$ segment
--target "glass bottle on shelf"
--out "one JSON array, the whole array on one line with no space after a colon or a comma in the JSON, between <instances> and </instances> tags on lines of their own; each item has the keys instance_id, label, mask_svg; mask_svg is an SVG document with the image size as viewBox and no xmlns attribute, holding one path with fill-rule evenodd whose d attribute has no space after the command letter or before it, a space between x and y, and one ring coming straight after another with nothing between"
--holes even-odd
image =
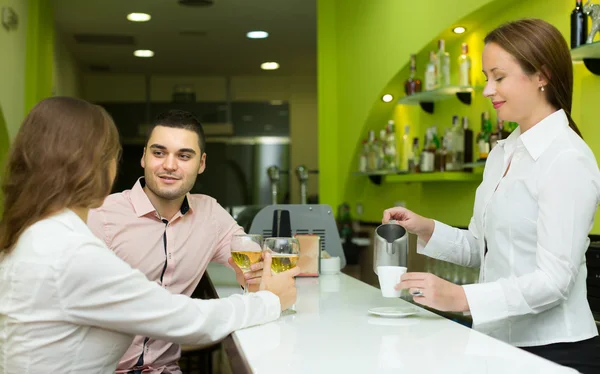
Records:
<instances>
[{"instance_id":1,"label":"glass bottle on shelf","mask_svg":"<svg viewBox=\"0 0 600 374\"><path fill-rule=\"evenodd\" d=\"M368 134L367 146L368 148L367 167L367 171L378 171L378 144L375 138L374 130L370 130Z\"/></svg>"},{"instance_id":2,"label":"glass bottle on shelf","mask_svg":"<svg viewBox=\"0 0 600 374\"><path fill-rule=\"evenodd\" d=\"M416 77L416 55L412 54L410 57L410 74L409 78L405 81L405 91L406 95L411 95L415 93L421 92L421 80Z\"/></svg>"},{"instance_id":3,"label":"glass bottle on shelf","mask_svg":"<svg viewBox=\"0 0 600 374\"><path fill-rule=\"evenodd\" d=\"M446 171L446 166L447 160L450 155L451 151L450 151L448 142L451 137L450 132L449 134L449 129L446 129L442 138L441 136L441 144L440 148L436 151L436 165L437 163L436 171L442 171L440 172Z\"/></svg>"},{"instance_id":4,"label":"glass bottle on shelf","mask_svg":"<svg viewBox=\"0 0 600 374\"><path fill-rule=\"evenodd\" d=\"M397 170L399 166L398 159L397 145L395 133L395 122L391 119L388 123L385 133L385 169L392 170Z\"/></svg>"},{"instance_id":5,"label":"glass bottle on shelf","mask_svg":"<svg viewBox=\"0 0 600 374\"><path fill-rule=\"evenodd\" d=\"M415 138L413 138L412 150L409 155L408 162L408 169L410 173L416 173L420 172L420 157L419 140L416 136Z\"/></svg>"},{"instance_id":6,"label":"glass bottle on shelf","mask_svg":"<svg viewBox=\"0 0 600 374\"><path fill-rule=\"evenodd\" d=\"M359 162L358 171L363 173L367 171L367 164L369 149L367 140L363 140L362 142L362 146L361 151L359 157Z\"/></svg>"},{"instance_id":7,"label":"glass bottle on shelf","mask_svg":"<svg viewBox=\"0 0 600 374\"><path fill-rule=\"evenodd\" d=\"M379 133L379 139L375 140L379 143L378 152L378 170L387 170L389 167L387 162L386 153L386 131L385 129L381 129Z\"/></svg>"},{"instance_id":8,"label":"glass bottle on shelf","mask_svg":"<svg viewBox=\"0 0 600 374\"><path fill-rule=\"evenodd\" d=\"M449 151L450 156L447 159L446 166L446 170L462 170L464 161L465 137L464 129L459 122L459 117L455 115L452 120L452 126L449 132L449 139L448 143Z\"/></svg>"},{"instance_id":9,"label":"glass bottle on shelf","mask_svg":"<svg viewBox=\"0 0 600 374\"><path fill-rule=\"evenodd\" d=\"M464 142L463 140L464 148L463 146L464 154L463 163L472 163L474 159L473 154L474 147L473 146L473 131L469 127L468 117L464 116L462 119L462 126L464 137ZM472 171L472 169L464 169L467 171Z\"/></svg>"},{"instance_id":10,"label":"glass bottle on shelf","mask_svg":"<svg viewBox=\"0 0 600 374\"><path fill-rule=\"evenodd\" d=\"M436 57L436 65L438 76L438 87L444 87L450 85L450 57L449 53L445 51L445 42L442 38L438 42L438 51Z\"/></svg>"},{"instance_id":11,"label":"glass bottle on shelf","mask_svg":"<svg viewBox=\"0 0 600 374\"><path fill-rule=\"evenodd\" d=\"M438 86L438 73L436 69L437 68L436 63L436 56L434 51L430 51L429 57L429 61L426 66L425 71L425 90L428 91L435 90Z\"/></svg>"},{"instance_id":12,"label":"glass bottle on shelf","mask_svg":"<svg viewBox=\"0 0 600 374\"><path fill-rule=\"evenodd\" d=\"M399 166L399 170L405 171L409 171L409 162L410 154L412 150L412 145L410 139L410 125L406 124L404 128L404 133L402 137L402 155Z\"/></svg>"},{"instance_id":13,"label":"glass bottle on shelf","mask_svg":"<svg viewBox=\"0 0 600 374\"><path fill-rule=\"evenodd\" d=\"M437 148L434 139L434 129L435 128L431 127L426 130L426 135L424 144L424 148L421 154L420 160L420 164L421 172L433 172L435 169L435 156Z\"/></svg>"},{"instance_id":14,"label":"glass bottle on shelf","mask_svg":"<svg viewBox=\"0 0 600 374\"><path fill-rule=\"evenodd\" d=\"M582 0L576 0L576 4L575 8L572 12L570 21L571 31L571 41L570 45L572 49L586 44L587 39L588 27L588 15L583 12Z\"/></svg>"},{"instance_id":15,"label":"glass bottle on shelf","mask_svg":"<svg viewBox=\"0 0 600 374\"><path fill-rule=\"evenodd\" d=\"M505 123L503 120L499 119L497 121L497 126L496 131L492 132L490 136L490 150L494 148L497 144L497 141L500 140L506 139L510 134L509 132L505 130Z\"/></svg>"},{"instance_id":16,"label":"glass bottle on shelf","mask_svg":"<svg viewBox=\"0 0 600 374\"><path fill-rule=\"evenodd\" d=\"M491 126L489 124L489 114L487 111L482 113L481 126L481 130L477 136L477 140L479 159L482 160L486 160L490 151L490 130Z\"/></svg>"},{"instance_id":17,"label":"glass bottle on shelf","mask_svg":"<svg viewBox=\"0 0 600 374\"><path fill-rule=\"evenodd\" d=\"M462 43L461 49L463 53L459 57L458 61L459 67L459 86L472 86L471 75L471 59L468 53L468 43Z\"/></svg>"}]
</instances>

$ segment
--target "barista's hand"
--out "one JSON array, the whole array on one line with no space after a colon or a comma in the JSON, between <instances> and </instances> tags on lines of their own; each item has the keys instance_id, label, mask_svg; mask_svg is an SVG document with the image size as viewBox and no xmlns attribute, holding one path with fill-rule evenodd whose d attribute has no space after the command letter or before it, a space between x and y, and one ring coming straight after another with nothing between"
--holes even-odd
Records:
<instances>
[{"instance_id":1,"label":"barista's hand","mask_svg":"<svg viewBox=\"0 0 600 374\"><path fill-rule=\"evenodd\" d=\"M428 242L434 230L435 224L433 220L419 215L403 207L394 207L384 211L382 223L387 223L391 220L396 220L396 222L402 226L410 233L416 234L419 237L426 242Z\"/></svg>"},{"instance_id":2,"label":"barista's hand","mask_svg":"<svg viewBox=\"0 0 600 374\"><path fill-rule=\"evenodd\" d=\"M409 289L410 294L414 294L420 291L420 296L414 296L413 299L416 303L442 311L463 312L469 311L469 305L463 287L454 284L429 273L420 273L415 272L411 273L406 273L401 276L401 282L395 286L395 290Z\"/></svg>"},{"instance_id":3,"label":"barista's hand","mask_svg":"<svg viewBox=\"0 0 600 374\"><path fill-rule=\"evenodd\" d=\"M233 268L236 273L236 279L239 284L243 287L248 287L248 292L254 292L258 291L262 279L263 269L262 271L264 265L262 261L251 265L251 271L244 274L240 268L236 265L232 258L229 258L228 261L229 265Z\"/></svg>"}]
</instances>

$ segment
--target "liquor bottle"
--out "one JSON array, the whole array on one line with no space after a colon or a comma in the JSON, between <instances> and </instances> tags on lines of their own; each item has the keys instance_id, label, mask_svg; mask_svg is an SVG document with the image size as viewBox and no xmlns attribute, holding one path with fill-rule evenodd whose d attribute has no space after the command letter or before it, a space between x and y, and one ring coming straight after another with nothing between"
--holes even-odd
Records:
<instances>
[{"instance_id":1,"label":"liquor bottle","mask_svg":"<svg viewBox=\"0 0 600 374\"><path fill-rule=\"evenodd\" d=\"M571 16L570 25L571 23L571 48L576 48L582 45L586 44L588 29L588 15L583 12L582 0L576 0L576 8L572 11Z\"/></svg>"},{"instance_id":2,"label":"liquor bottle","mask_svg":"<svg viewBox=\"0 0 600 374\"><path fill-rule=\"evenodd\" d=\"M428 91L435 90L438 86L438 73L436 69L436 57L434 51L430 51L429 57L429 61L425 69L425 90Z\"/></svg>"},{"instance_id":3,"label":"liquor bottle","mask_svg":"<svg viewBox=\"0 0 600 374\"><path fill-rule=\"evenodd\" d=\"M459 86L472 86L471 79L471 59L468 53L468 47L467 43L462 43L462 53L459 57L458 61L459 67Z\"/></svg>"},{"instance_id":4,"label":"liquor bottle","mask_svg":"<svg viewBox=\"0 0 600 374\"><path fill-rule=\"evenodd\" d=\"M442 144L442 140L439 136L438 133L437 126L433 126L432 129L433 136L432 134L433 143L435 147L434 152L434 171L443 171L445 165L442 166L442 151L443 153Z\"/></svg>"},{"instance_id":5,"label":"liquor bottle","mask_svg":"<svg viewBox=\"0 0 600 374\"><path fill-rule=\"evenodd\" d=\"M446 170L462 170L464 161L465 153L465 131L459 122L459 118L456 114L454 117L453 115L452 125L451 129L449 133L448 148L449 148L448 153L446 164Z\"/></svg>"},{"instance_id":6,"label":"liquor bottle","mask_svg":"<svg viewBox=\"0 0 600 374\"><path fill-rule=\"evenodd\" d=\"M412 149L412 145L410 139L410 125L406 124L404 128L404 133L402 137L402 156L399 169L403 171L409 171L409 163L411 155Z\"/></svg>"},{"instance_id":7,"label":"liquor bottle","mask_svg":"<svg viewBox=\"0 0 600 374\"><path fill-rule=\"evenodd\" d=\"M436 147L433 138L433 128L428 128L426 131L424 146L423 150L420 156L420 168L421 172L434 172Z\"/></svg>"},{"instance_id":8,"label":"liquor bottle","mask_svg":"<svg viewBox=\"0 0 600 374\"><path fill-rule=\"evenodd\" d=\"M419 144L419 140L416 136L414 139L413 137L413 143L411 152L409 153L408 162L408 166L409 172L413 173L417 173L421 171L420 168L420 159Z\"/></svg>"},{"instance_id":9,"label":"liquor bottle","mask_svg":"<svg viewBox=\"0 0 600 374\"><path fill-rule=\"evenodd\" d=\"M367 140L363 140L362 145L361 151L359 157L359 162L358 171L362 173L366 172L367 170L368 155L369 149Z\"/></svg>"},{"instance_id":10,"label":"liquor bottle","mask_svg":"<svg viewBox=\"0 0 600 374\"><path fill-rule=\"evenodd\" d=\"M468 117L464 116L462 119L462 125L464 133L464 163L473 163L473 131L469 128ZM473 171L470 167L469 169L464 169L467 171Z\"/></svg>"},{"instance_id":11,"label":"liquor bottle","mask_svg":"<svg viewBox=\"0 0 600 374\"><path fill-rule=\"evenodd\" d=\"M376 142L380 145L377 149L378 153L377 154L377 163L378 167L377 170L387 170L389 167L388 161L386 157L386 129L381 129L379 134L379 138Z\"/></svg>"},{"instance_id":12,"label":"liquor bottle","mask_svg":"<svg viewBox=\"0 0 600 374\"><path fill-rule=\"evenodd\" d=\"M490 150L494 148L497 144L497 141L500 140L506 139L510 134L509 132L505 130L505 123L503 120L499 119L497 121L497 127L495 131L490 135Z\"/></svg>"},{"instance_id":13,"label":"liquor bottle","mask_svg":"<svg viewBox=\"0 0 600 374\"><path fill-rule=\"evenodd\" d=\"M410 58L410 74L409 78L405 81L405 91L406 95L411 95L415 93L421 92L421 80L416 77L416 55L412 54Z\"/></svg>"},{"instance_id":14,"label":"liquor bottle","mask_svg":"<svg viewBox=\"0 0 600 374\"><path fill-rule=\"evenodd\" d=\"M396 137L395 123L393 120L389 120L387 126L385 136L385 169L392 170L396 171L399 167L398 155Z\"/></svg>"},{"instance_id":15,"label":"liquor bottle","mask_svg":"<svg viewBox=\"0 0 600 374\"><path fill-rule=\"evenodd\" d=\"M445 51L445 42L442 38L438 42L438 51L436 57L436 66L438 74L438 86L441 87L450 86L450 57L449 53Z\"/></svg>"},{"instance_id":16,"label":"liquor bottle","mask_svg":"<svg viewBox=\"0 0 600 374\"><path fill-rule=\"evenodd\" d=\"M482 113L481 122L481 130L477 136L477 142L479 157L480 160L486 160L490 151L490 130L491 126L489 123L489 114L487 111Z\"/></svg>"},{"instance_id":17,"label":"liquor bottle","mask_svg":"<svg viewBox=\"0 0 600 374\"><path fill-rule=\"evenodd\" d=\"M367 147L368 147L367 168L368 171L374 171L378 170L378 144L375 138L375 134L373 130L370 130L368 134Z\"/></svg>"}]
</instances>

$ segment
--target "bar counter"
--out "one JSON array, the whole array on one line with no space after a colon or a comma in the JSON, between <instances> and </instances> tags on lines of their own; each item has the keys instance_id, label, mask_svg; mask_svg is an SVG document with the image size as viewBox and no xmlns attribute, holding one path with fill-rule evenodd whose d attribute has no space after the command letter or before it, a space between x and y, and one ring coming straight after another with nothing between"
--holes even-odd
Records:
<instances>
[{"instance_id":1,"label":"bar counter","mask_svg":"<svg viewBox=\"0 0 600 374\"><path fill-rule=\"evenodd\" d=\"M416 316L389 318L369 315L368 310L374 307L413 305L402 299L387 299L382 297L380 290L344 274L332 275L323 275L318 278L297 278L298 297L296 305L297 314L283 316L275 322L242 330L235 332L223 342L234 373L255 373L259 374L282 373L468 373L528 373L575 373L577 371L563 367L480 333L421 308ZM224 297L241 292L235 281L234 273L220 265L211 264L207 271L218 297Z\"/></svg>"}]
</instances>

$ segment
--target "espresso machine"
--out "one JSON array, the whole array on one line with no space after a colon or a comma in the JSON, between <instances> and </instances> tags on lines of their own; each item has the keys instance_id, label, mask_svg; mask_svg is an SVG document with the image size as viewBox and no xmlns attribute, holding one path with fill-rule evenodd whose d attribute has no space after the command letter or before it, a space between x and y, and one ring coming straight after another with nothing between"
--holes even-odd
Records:
<instances>
[{"instance_id":1,"label":"espresso machine","mask_svg":"<svg viewBox=\"0 0 600 374\"><path fill-rule=\"evenodd\" d=\"M374 238L374 255L373 270L377 274L377 266L399 266L408 267L408 232L401 226L393 221L389 223L380 225L376 228Z\"/></svg>"}]
</instances>

